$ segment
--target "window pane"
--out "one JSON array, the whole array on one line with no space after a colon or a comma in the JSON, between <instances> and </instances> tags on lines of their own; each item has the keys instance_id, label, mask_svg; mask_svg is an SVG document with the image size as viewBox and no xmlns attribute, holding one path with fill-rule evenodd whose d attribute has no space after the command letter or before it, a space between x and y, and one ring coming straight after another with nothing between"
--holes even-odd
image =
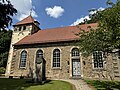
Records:
<instances>
[{"instance_id":1,"label":"window pane","mask_svg":"<svg viewBox=\"0 0 120 90\"><path fill-rule=\"evenodd\" d=\"M72 57L79 56L79 49L75 48L73 49L72 50Z\"/></svg>"},{"instance_id":2,"label":"window pane","mask_svg":"<svg viewBox=\"0 0 120 90\"><path fill-rule=\"evenodd\" d=\"M94 51L96 52L93 52L94 65L94 68L103 68L103 61L102 56L102 52L98 51Z\"/></svg>"},{"instance_id":3,"label":"window pane","mask_svg":"<svg viewBox=\"0 0 120 90\"><path fill-rule=\"evenodd\" d=\"M27 52L26 51L22 51L21 53L20 62L20 67L25 67L26 65Z\"/></svg>"},{"instance_id":4,"label":"window pane","mask_svg":"<svg viewBox=\"0 0 120 90\"><path fill-rule=\"evenodd\" d=\"M53 52L53 67L60 67L60 50L59 49L55 49Z\"/></svg>"}]
</instances>

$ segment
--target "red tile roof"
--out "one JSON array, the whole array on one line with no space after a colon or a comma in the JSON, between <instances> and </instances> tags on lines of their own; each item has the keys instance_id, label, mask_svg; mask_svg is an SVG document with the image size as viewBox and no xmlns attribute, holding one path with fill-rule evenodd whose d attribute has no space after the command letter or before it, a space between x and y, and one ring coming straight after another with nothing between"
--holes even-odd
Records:
<instances>
[{"instance_id":1,"label":"red tile roof","mask_svg":"<svg viewBox=\"0 0 120 90\"><path fill-rule=\"evenodd\" d=\"M52 29L40 30L36 33L31 35L27 36L15 44L16 45L31 44L45 43L58 42L66 41L70 41L74 40L79 39L79 36L74 35L76 34L81 30L76 26L69 26L67 27L53 28ZM95 23L91 24L89 24L79 25L80 28L85 30L89 30L88 26L95 27L97 27L97 24Z\"/></svg>"},{"instance_id":2,"label":"red tile roof","mask_svg":"<svg viewBox=\"0 0 120 90\"><path fill-rule=\"evenodd\" d=\"M16 24L14 25L19 25L23 24L34 23L34 21L35 21L31 15L29 15L29 16L25 18Z\"/></svg>"}]
</instances>

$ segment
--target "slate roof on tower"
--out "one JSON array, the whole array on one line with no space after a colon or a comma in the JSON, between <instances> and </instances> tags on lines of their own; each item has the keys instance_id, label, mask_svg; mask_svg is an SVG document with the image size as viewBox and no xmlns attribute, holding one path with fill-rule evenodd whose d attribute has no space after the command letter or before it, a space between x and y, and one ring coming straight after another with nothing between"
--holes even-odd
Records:
<instances>
[{"instance_id":1,"label":"slate roof on tower","mask_svg":"<svg viewBox=\"0 0 120 90\"><path fill-rule=\"evenodd\" d=\"M77 34L80 30L80 28L86 30L90 30L89 26L92 28L97 28L97 23L91 23L93 24L89 24L79 25L79 29L77 26L70 26L66 27L54 28L50 29L40 30L38 32L31 35L29 35L24 38L15 44L15 45L19 45L34 44L42 44L47 43L60 42L71 41L79 39L79 36L74 35Z\"/></svg>"}]
</instances>

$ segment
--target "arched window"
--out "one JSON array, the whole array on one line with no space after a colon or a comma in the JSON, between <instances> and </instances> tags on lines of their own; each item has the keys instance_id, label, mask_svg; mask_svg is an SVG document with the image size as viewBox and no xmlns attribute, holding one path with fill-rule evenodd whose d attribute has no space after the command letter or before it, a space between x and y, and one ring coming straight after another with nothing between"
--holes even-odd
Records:
<instances>
[{"instance_id":1,"label":"arched window","mask_svg":"<svg viewBox=\"0 0 120 90\"><path fill-rule=\"evenodd\" d=\"M60 67L60 50L59 49L55 49L53 52L53 65L52 63L53 67L58 68Z\"/></svg>"},{"instance_id":2,"label":"arched window","mask_svg":"<svg viewBox=\"0 0 120 90\"><path fill-rule=\"evenodd\" d=\"M43 52L40 48L36 53L36 63L39 64L40 64L42 59L43 59Z\"/></svg>"},{"instance_id":3,"label":"arched window","mask_svg":"<svg viewBox=\"0 0 120 90\"><path fill-rule=\"evenodd\" d=\"M43 51L41 49L37 51L36 55L36 59L39 58L43 57Z\"/></svg>"},{"instance_id":4,"label":"arched window","mask_svg":"<svg viewBox=\"0 0 120 90\"><path fill-rule=\"evenodd\" d=\"M94 51L93 54L94 66L94 68L103 68L103 56L101 51Z\"/></svg>"},{"instance_id":5,"label":"arched window","mask_svg":"<svg viewBox=\"0 0 120 90\"><path fill-rule=\"evenodd\" d=\"M79 51L79 49L77 48L73 48L72 51L72 57L79 57L80 56Z\"/></svg>"},{"instance_id":6,"label":"arched window","mask_svg":"<svg viewBox=\"0 0 120 90\"><path fill-rule=\"evenodd\" d=\"M25 50L21 52L20 63L20 68L22 68L26 67L26 62L27 56L27 52Z\"/></svg>"},{"instance_id":7,"label":"arched window","mask_svg":"<svg viewBox=\"0 0 120 90\"><path fill-rule=\"evenodd\" d=\"M23 30L26 30L26 26L23 26Z\"/></svg>"}]
</instances>

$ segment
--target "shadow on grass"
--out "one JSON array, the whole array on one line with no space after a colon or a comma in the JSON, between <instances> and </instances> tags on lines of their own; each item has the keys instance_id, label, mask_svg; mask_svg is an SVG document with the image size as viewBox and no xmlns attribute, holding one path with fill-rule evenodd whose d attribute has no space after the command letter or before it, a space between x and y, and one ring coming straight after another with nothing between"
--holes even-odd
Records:
<instances>
[{"instance_id":1,"label":"shadow on grass","mask_svg":"<svg viewBox=\"0 0 120 90\"><path fill-rule=\"evenodd\" d=\"M48 80L40 82L34 83L34 80L30 79L25 79L25 83L28 84L32 84L39 85L50 84L54 84L50 81L52 80Z\"/></svg>"},{"instance_id":2,"label":"shadow on grass","mask_svg":"<svg viewBox=\"0 0 120 90\"><path fill-rule=\"evenodd\" d=\"M119 90L120 90L120 82L116 81L106 81L92 80L86 80L87 83L93 86L98 90L105 90L108 88L115 88ZM111 90L111 89L107 89L109 90Z\"/></svg>"},{"instance_id":3,"label":"shadow on grass","mask_svg":"<svg viewBox=\"0 0 120 90\"><path fill-rule=\"evenodd\" d=\"M50 81L52 80L46 80L45 82L41 83L35 83L31 80L29 79L25 80L27 79L12 79L4 78L0 78L0 90L23 90L30 87L30 86L34 86L48 84L54 84Z\"/></svg>"}]
</instances>

